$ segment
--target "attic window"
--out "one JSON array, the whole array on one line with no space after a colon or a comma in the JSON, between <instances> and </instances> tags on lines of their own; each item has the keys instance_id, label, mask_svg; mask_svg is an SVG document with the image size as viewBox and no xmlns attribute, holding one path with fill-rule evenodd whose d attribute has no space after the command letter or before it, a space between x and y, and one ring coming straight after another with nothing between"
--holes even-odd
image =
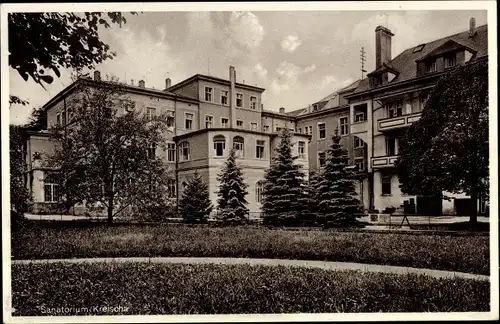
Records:
<instances>
[{"instance_id":1,"label":"attic window","mask_svg":"<svg viewBox=\"0 0 500 324\"><path fill-rule=\"evenodd\" d=\"M419 52L422 51L423 47L424 49L425 44L421 44L417 46L413 49L413 53Z\"/></svg>"},{"instance_id":2,"label":"attic window","mask_svg":"<svg viewBox=\"0 0 500 324\"><path fill-rule=\"evenodd\" d=\"M318 110L318 106L319 105L315 104L313 106L313 111L317 111Z\"/></svg>"}]
</instances>

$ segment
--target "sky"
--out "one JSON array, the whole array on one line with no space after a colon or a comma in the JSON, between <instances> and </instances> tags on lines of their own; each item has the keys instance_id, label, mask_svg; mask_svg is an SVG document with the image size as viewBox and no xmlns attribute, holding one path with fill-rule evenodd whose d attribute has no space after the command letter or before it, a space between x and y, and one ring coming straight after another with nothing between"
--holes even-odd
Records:
<instances>
[{"instance_id":1,"label":"sky","mask_svg":"<svg viewBox=\"0 0 500 324\"><path fill-rule=\"evenodd\" d=\"M468 30L470 17L475 17L477 27L487 23L487 11L458 10L454 11L370 11L254 11L226 12L222 11L202 12L144 12L138 15L126 14L128 24L100 31L100 36L118 55L112 60L107 60L96 67L101 73L102 77L115 76L124 82L137 84L138 80L145 80L146 87L163 90L167 76L175 84L195 74L204 74L228 79L230 65L236 68L237 82L258 86L266 89L262 97L263 109L276 111L283 106L288 111L308 106L340 88L353 82L361 77L360 49L364 47L367 71L374 70L375 50L375 28L379 25L386 26L396 35L392 37L392 56L394 57L405 49L449 35ZM62 71L62 76L44 89L30 80L26 83L15 70L9 69L10 95L17 95L31 103L27 106L11 106L10 111L10 123L23 124L28 120L31 110L44 104L71 83L71 71Z\"/></svg>"}]
</instances>

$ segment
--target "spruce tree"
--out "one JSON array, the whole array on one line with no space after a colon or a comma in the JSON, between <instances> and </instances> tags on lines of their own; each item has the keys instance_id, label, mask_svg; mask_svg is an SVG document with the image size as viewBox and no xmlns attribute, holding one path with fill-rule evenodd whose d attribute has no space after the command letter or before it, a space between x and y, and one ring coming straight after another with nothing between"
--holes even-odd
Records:
<instances>
[{"instance_id":1,"label":"spruce tree","mask_svg":"<svg viewBox=\"0 0 500 324\"><path fill-rule=\"evenodd\" d=\"M294 163L298 156L292 156L291 133L286 127L280 134L280 140L274 157L271 162L270 168L266 171L263 195L262 209L264 213L264 223L271 225L295 225L303 212L307 211L307 207L306 186L304 180L304 174L301 169L301 165Z\"/></svg>"},{"instance_id":2,"label":"spruce tree","mask_svg":"<svg viewBox=\"0 0 500 324\"><path fill-rule=\"evenodd\" d=\"M192 223L205 223L207 220L213 208L212 204L210 200L208 187L201 177L196 171L194 175L189 181L179 202L179 211L185 222Z\"/></svg>"},{"instance_id":3,"label":"spruce tree","mask_svg":"<svg viewBox=\"0 0 500 324\"><path fill-rule=\"evenodd\" d=\"M236 163L235 150L231 149L227 160L221 172L216 179L219 181L219 189L217 193L219 197L217 202L218 206L219 218L223 223L236 224L240 224L244 222L249 211L246 206L247 204L246 198L248 185L244 181L242 170Z\"/></svg>"},{"instance_id":4,"label":"spruce tree","mask_svg":"<svg viewBox=\"0 0 500 324\"><path fill-rule=\"evenodd\" d=\"M307 225L313 225L316 223L318 215L318 208L317 204L318 194L317 190L318 188L318 173L310 170L308 182L306 188L306 200L307 204L304 206L307 210L301 214L301 218L300 220L302 224Z\"/></svg>"},{"instance_id":5,"label":"spruce tree","mask_svg":"<svg viewBox=\"0 0 500 324\"><path fill-rule=\"evenodd\" d=\"M326 226L334 224L343 225L348 225L354 223L358 214L361 212L361 204L357 198L357 194L355 188L354 171L348 165L348 159L347 152L340 146L340 139L337 129L332 137L332 144L326 155L326 161L324 170L319 174L317 185L317 201L319 222Z\"/></svg>"}]
</instances>

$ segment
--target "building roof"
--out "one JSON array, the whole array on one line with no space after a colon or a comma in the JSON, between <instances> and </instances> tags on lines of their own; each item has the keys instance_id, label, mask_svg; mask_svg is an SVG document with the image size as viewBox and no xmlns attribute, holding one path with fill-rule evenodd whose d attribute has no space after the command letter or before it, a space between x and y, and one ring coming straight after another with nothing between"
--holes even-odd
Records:
<instances>
[{"instance_id":1,"label":"building roof","mask_svg":"<svg viewBox=\"0 0 500 324\"><path fill-rule=\"evenodd\" d=\"M357 80L340 89L334 91L319 101L315 102L315 104L322 103L321 107L316 111L310 111L309 107L300 108L300 109L293 110L285 114L291 117L302 117L303 115L307 115L315 113L326 110L334 109L339 107L339 101L335 100L340 94L351 91L355 90L362 80Z\"/></svg>"},{"instance_id":2,"label":"building roof","mask_svg":"<svg viewBox=\"0 0 500 324\"><path fill-rule=\"evenodd\" d=\"M194 81L199 80L205 80L215 82L220 84L229 85L231 84L229 80L207 75L200 74L196 74L191 77L180 82L168 88L171 91L179 88ZM235 87L247 89L259 92L264 92L265 90L264 88L236 82L235 85L237 86Z\"/></svg>"},{"instance_id":3,"label":"building roof","mask_svg":"<svg viewBox=\"0 0 500 324\"><path fill-rule=\"evenodd\" d=\"M195 102L198 100L181 95L171 92L148 88L143 88L138 86L120 83L121 86L125 87L126 91L130 92L141 93L147 95L155 95L172 99L183 101L191 102ZM90 78L80 78L65 88L49 100L42 108L46 110L50 109L53 105L63 98L67 96L75 90L78 84L86 82L89 86L95 84L98 82ZM101 81L99 82L113 82L111 81Z\"/></svg>"},{"instance_id":4,"label":"building roof","mask_svg":"<svg viewBox=\"0 0 500 324\"><path fill-rule=\"evenodd\" d=\"M416 62L433 54L437 55L444 46L460 46L475 52L475 59L488 55L488 38L487 25L483 25L476 28L476 33L473 37L469 37L469 30L466 31L412 47L405 50L385 65L390 68L400 73L391 82L391 84L407 81L417 77L417 69ZM355 94L369 90L369 80L364 78L354 92Z\"/></svg>"}]
</instances>

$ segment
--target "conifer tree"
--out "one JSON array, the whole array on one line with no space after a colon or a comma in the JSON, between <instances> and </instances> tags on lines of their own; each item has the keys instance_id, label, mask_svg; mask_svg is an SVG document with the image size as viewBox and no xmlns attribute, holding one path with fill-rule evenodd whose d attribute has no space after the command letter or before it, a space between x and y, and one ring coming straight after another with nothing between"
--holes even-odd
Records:
<instances>
[{"instance_id":1,"label":"conifer tree","mask_svg":"<svg viewBox=\"0 0 500 324\"><path fill-rule=\"evenodd\" d=\"M207 185L199 174L196 171L194 175L189 181L179 202L179 212L185 221L189 223L202 223L206 222L213 208L209 195L209 190Z\"/></svg>"},{"instance_id":2,"label":"conifer tree","mask_svg":"<svg viewBox=\"0 0 500 324\"><path fill-rule=\"evenodd\" d=\"M219 218L223 223L240 224L244 222L249 211L246 206L247 204L246 198L248 185L244 181L244 180L241 168L236 163L235 149L231 149L227 160L221 172L216 179L219 181L219 189L217 193L219 197L217 203L217 207L219 214Z\"/></svg>"},{"instance_id":3,"label":"conifer tree","mask_svg":"<svg viewBox=\"0 0 500 324\"><path fill-rule=\"evenodd\" d=\"M305 225L313 225L317 221L318 213L318 208L317 204L318 194L317 190L318 188L318 173L314 171L310 171L308 180L306 188L306 200L307 204L305 205L306 211L301 214L301 223Z\"/></svg>"},{"instance_id":4,"label":"conifer tree","mask_svg":"<svg viewBox=\"0 0 500 324\"><path fill-rule=\"evenodd\" d=\"M306 186L304 180L304 174L301 169L301 165L294 163L298 156L292 156L292 147L290 131L286 128L280 133L280 140L274 157L269 168L266 172L264 185L262 209L264 213L264 223L271 225L292 225L296 224L301 214L307 211L307 205Z\"/></svg>"},{"instance_id":5,"label":"conifer tree","mask_svg":"<svg viewBox=\"0 0 500 324\"><path fill-rule=\"evenodd\" d=\"M357 198L357 194L355 188L354 171L348 165L348 159L347 152L340 146L340 139L337 129L332 137L332 144L326 155L326 161L324 170L319 174L317 185L317 201L319 222L326 226L333 224L346 225L354 223L358 214L361 212L361 204Z\"/></svg>"}]
</instances>

